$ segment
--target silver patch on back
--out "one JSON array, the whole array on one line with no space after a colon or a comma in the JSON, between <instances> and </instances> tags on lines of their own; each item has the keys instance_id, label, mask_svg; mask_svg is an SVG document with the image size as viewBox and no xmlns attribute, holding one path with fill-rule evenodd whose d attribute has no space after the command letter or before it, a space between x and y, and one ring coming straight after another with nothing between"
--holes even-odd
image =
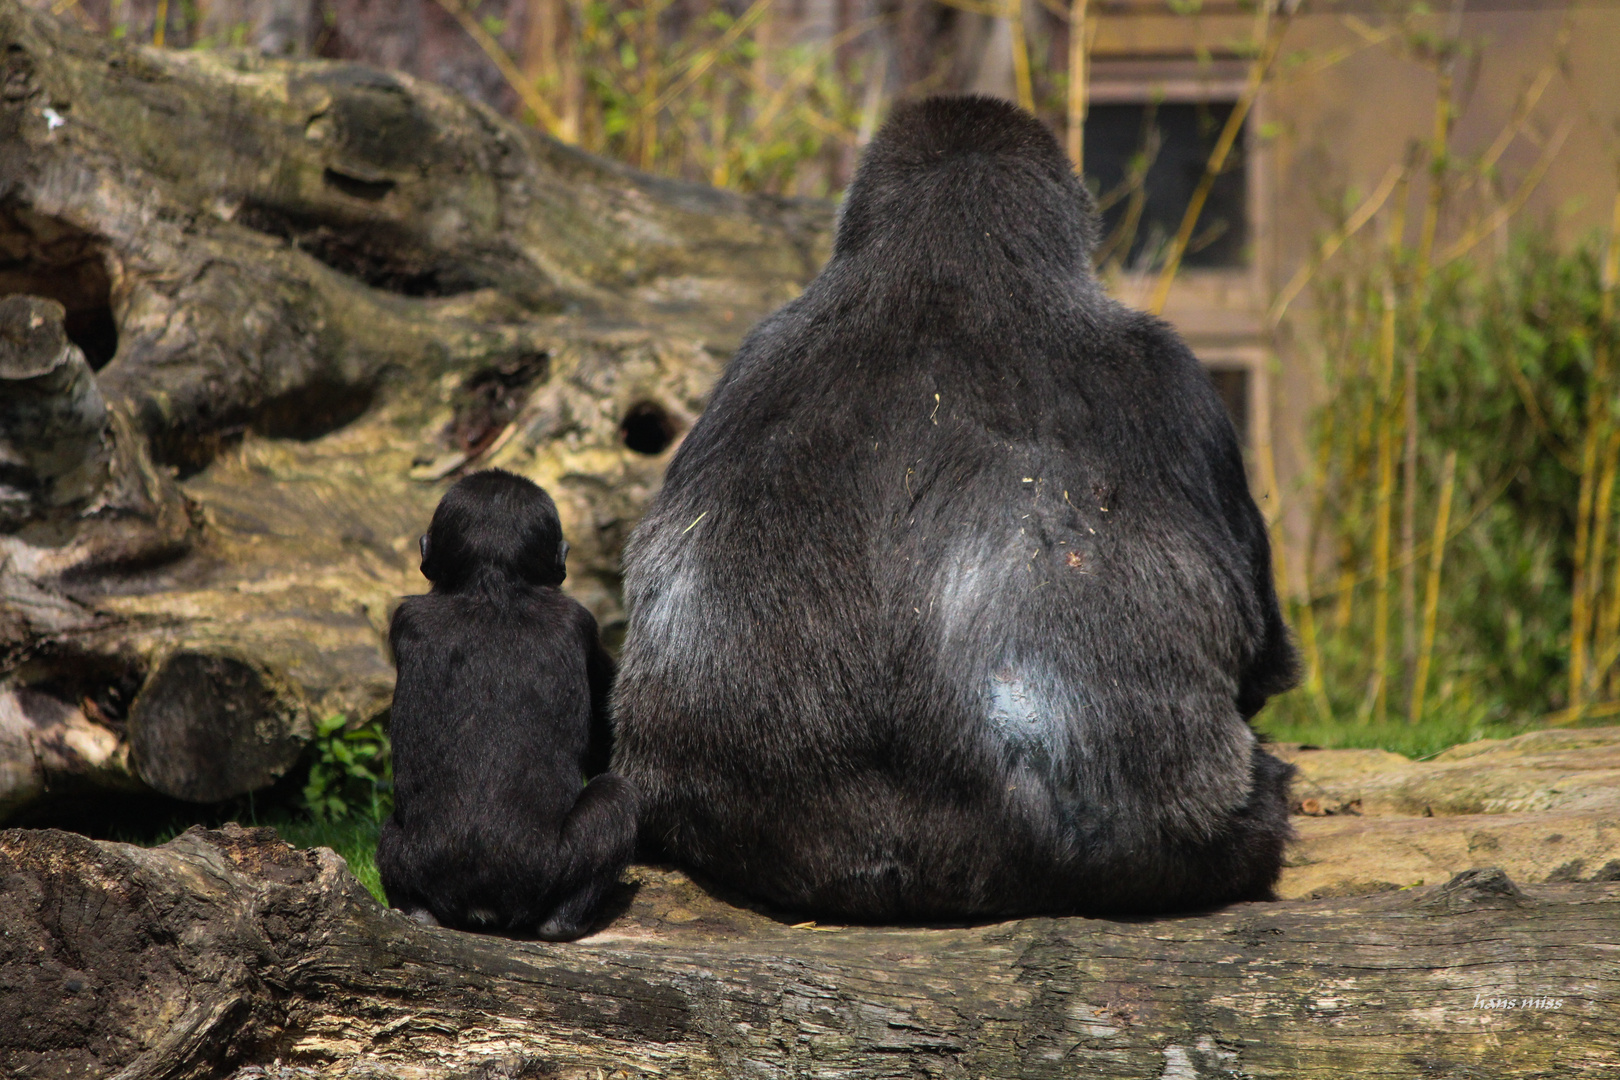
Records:
<instances>
[{"instance_id":1,"label":"silver patch on back","mask_svg":"<svg viewBox=\"0 0 1620 1080\"><path fill-rule=\"evenodd\" d=\"M1048 673L1008 664L996 666L987 680L988 706L986 721L987 731L1013 758L1049 775L1062 771L1078 734L1075 723L1085 711L1084 695L1075 688L1055 686Z\"/></svg>"}]
</instances>

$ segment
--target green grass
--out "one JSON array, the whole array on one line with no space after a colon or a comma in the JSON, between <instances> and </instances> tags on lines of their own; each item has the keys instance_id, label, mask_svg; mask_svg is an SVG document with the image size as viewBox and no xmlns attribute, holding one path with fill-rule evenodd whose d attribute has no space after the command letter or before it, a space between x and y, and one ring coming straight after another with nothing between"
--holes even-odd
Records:
<instances>
[{"instance_id":1,"label":"green grass","mask_svg":"<svg viewBox=\"0 0 1620 1080\"><path fill-rule=\"evenodd\" d=\"M1327 748L1373 748L1393 751L1412 758L1427 758L1455 745L1487 739L1509 738L1549 726L1534 717L1521 722L1478 720L1454 714L1440 714L1413 725L1396 716L1381 724L1354 718L1337 718L1325 720L1313 715L1302 691L1297 690L1270 705L1255 720L1254 726L1265 737L1276 742L1298 743ZM1614 716L1591 719L1572 726L1579 727L1609 726L1616 723Z\"/></svg>"}]
</instances>

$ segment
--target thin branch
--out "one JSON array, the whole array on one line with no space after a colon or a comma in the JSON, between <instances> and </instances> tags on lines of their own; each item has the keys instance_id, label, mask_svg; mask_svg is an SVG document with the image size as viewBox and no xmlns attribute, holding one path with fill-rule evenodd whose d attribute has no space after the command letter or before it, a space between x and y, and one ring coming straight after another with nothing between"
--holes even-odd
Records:
<instances>
[{"instance_id":1,"label":"thin branch","mask_svg":"<svg viewBox=\"0 0 1620 1080\"><path fill-rule=\"evenodd\" d=\"M641 111L644 117L654 115L696 82L742 34L746 32L764 16L775 0L757 0L726 31L719 39L696 54L689 61L690 65L682 77L668 87L655 99L643 106Z\"/></svg>"},{"instance_id":2,"label":"thin branch","mask_svg":"<svg viewBox=\"0 0 1620 1080\"><path fill-rule=\"evenodd\" d=\"M436 0L440 7L451 14L493 63L508 84L552 136L567 141L561 120L531 80L525 77L509 53L480 22L473 13L458 0Z\"/></svg>"},{"instance_id":3,"label":"thin branch","mask_svg":"<svg viewBox=\"0 0 1620 1080\"><path fill-rule=\"evenodd\" d=\"M1510 200L1440 253L1434 260L1434 268L1443 267L1466 253L1518 213L1544 177L1576 123L1572 118L1566 118L1547 145L1536 164Z\"/></svg>"},{"instance_id":4,"label":"thin branch","mask_svg":"<svg viewBox=\"0 0 1620 1080\"><path fill-rule=\"evenodd\" d=\"M1345 243L1373 218L1394 190L1405 172L1402 165L1392 165L1375 190L1361 203L1340 228L1323 241L1316 258L1301 267L1279 293L1267 314L1267 326L1276 329L1288 307L1325 263L1335 255Z\"/></svg>"}]
</instances>

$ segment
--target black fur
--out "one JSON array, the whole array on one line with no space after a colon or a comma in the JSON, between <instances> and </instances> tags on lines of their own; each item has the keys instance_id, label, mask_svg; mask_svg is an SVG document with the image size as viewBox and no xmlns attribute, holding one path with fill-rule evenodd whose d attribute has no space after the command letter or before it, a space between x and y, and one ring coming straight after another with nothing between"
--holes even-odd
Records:
<instances>
[{"instance_id":1,"label":"black fur","mask_svg":"<svg viewBox=\"0 0 1620 1080\"><path fill-rule=\"evenodd\" d=\"M602 898L634 853L637 803L633 786L605 769L611 742L606 707L614 670L589 611L561 591L566 549L554 503L540 487L512 473L491 469L462 478L441 500L423 544L422 570L434 585L430 594L405 599L392 620L390 639L398 670L390 723L396 806L380 837L376 862L391 905L445 925L569 940L585 934Z\"/></svg>"},{"instance_id":2,"label":"black fur","mask_svg":"<svg viewBox=\"0 0 1620 1080\"><path fill-rule=\"evenodd\" d=\"M1267 532L1249 492L1235 434L1206 373L1167 325L1107 300L1090 272L1094 206L1053 137L1033 118L1000 101L962 97L900 107L871 146L848 193L831 261L805 292L750 333L676 457L624 560L631 617L615 698L616 768L642 791L644 843L749 893L792 908L865 920L1182 909L1271 896L1285 843L1288 766L1262 751L1245 721L1293 679L1293 654L1273 590Z\"/></svg>"}]
</instances>

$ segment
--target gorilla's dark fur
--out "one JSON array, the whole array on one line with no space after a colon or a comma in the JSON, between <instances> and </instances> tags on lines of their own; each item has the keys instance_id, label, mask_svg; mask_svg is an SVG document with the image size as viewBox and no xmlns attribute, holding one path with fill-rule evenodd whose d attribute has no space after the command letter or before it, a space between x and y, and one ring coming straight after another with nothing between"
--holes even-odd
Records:
<instances>
[{"instance_id":1,"label":"gorilla's dark fur","mask_svg":"<svg viewBox=\"0 0 1620 1080\"><path fill-rule=\"evenodd\" d=\"M430 594L405 599L392 620L390 639L398 669L390 725L394 759L395 810L383 828L376 859L390 904L447 925L568 940L586 933L599 902L634 852L637 809L633 787L615 775L604 773L611 749L606 703L614 670L588 610L561 592L566 548L554 503L540 487L514 474L492 469L462 478L439 503L423 545L422 571L434 585Z\"/></svg>"},{"instance_id":2,"label":"gorilla's dark fur","mask_svg":"<svg viewBox=\"0 0 1620 1080\"><path fill-rule=\"evenodd\" d=\"M1275 598L1266 529L1249 493L1236 436L1206 373L1167 325L1107 300L1090 271L1094 206L1052 136L1033 118L1000 101L933 99L898 109L870 148L848 193L831 261L802 296L767 319L745 341L677 455L624 560L631 619L615 697L616 766L643 794L643 842L744 891L794 909L876 920L1064 912L1147 912L1270 897L1287 837L1287 766L1261 750L1245 720L1293 680L1293 655Z\"/></svg>"}]
</instances>

